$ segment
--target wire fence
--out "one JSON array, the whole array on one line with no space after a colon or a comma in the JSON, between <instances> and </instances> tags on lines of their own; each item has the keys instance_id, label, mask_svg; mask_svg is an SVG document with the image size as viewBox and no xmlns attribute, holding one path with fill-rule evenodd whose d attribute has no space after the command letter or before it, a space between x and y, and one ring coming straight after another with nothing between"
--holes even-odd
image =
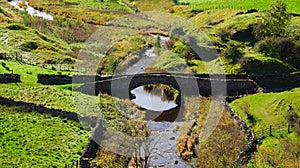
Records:
<instances>
[{"instance_id":1,"label":"wire fence","mask_svg":"<svg viewBox=\"0 0 300 168\"><path fill-rule=\"evenodd\" d=\"M83 73L87 71L87 68L79 68L77 67L73 64L58 64L40 63L38 62L33 59L31 59L22 55L21 53L17 52L13 52L11 53L0 53L0 59L5 60L14 60L18 62L26 64L31 65L37 66L45 69L56 70L64 71L81 72Z\"/></svg>"},{"instance_id":2,"label":"wire fence","mask_svg":"<svg viewBox=\"0 0 300 168\"><path fill-rule=\"evenodd\" d=\"M271 125L268 127L262 129L258 131L254 132L254 135L259 139L265 138L269 136L273 136L274 134L281 133L291 133L292 131L292 125L288 124L283 124L281 125Z\"/></svg>"},{"instance_id":3,"label":"wire fence","mask_svg":"<svg viewBox=\"0 0 300 168\"><path fill-rule=\"evenodd\" d=\"M80 162L81 161L77 160L75 161L70 164L67 164L63 167L66 168L80 168Z\"/></svg>"}]
</instances>

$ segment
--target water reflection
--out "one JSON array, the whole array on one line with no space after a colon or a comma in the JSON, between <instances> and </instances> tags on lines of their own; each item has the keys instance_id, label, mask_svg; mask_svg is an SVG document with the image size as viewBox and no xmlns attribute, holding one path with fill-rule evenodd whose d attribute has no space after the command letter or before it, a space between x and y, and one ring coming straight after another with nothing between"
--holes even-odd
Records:
<instances>
[{"instance_id":1,"label":"water reflection","mask_svg":"<svg viewBox=\"0 0 300 168\"><path fill-rule=\"evenodd\" d=\"M165 94L161 89L155 88L149 89L149 87L146 87L142 86L132 90L131 93L135 95L135 99L132 100L133 102L139 106L148 110L157 111L165 111L174 108L178 106L175 102L174 100L170 100L170 97Z\"/></svg>"}]
</instances>

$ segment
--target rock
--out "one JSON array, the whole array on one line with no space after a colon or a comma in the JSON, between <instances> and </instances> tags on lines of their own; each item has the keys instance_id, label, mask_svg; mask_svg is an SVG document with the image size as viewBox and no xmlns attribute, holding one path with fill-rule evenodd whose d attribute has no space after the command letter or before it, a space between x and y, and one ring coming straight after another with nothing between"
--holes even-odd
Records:
<instances>
[{"instance_id":1,"label":"rock","mask_svg":"<svg viewBox=\"0 0 300 168\"><path fill-rule=\"evenodd\" d=\"M179 162L180 161L176 160L175 159L174 164L178 164Z\"/></svg>"}]
</instances>

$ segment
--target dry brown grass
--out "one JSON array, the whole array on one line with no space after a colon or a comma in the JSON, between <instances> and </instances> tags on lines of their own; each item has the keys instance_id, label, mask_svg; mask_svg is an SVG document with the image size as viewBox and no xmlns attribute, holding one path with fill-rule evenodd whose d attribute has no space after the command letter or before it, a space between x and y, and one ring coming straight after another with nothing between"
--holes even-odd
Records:
<instances>
[{"instance_id":1,"label":"dry brown grass","mask_svg":"<svg viewBox=\"0 0 300 168\"><path fill-rule=\"evenodd\" d=\"M174 1L172 0L137 0L135 4L136 7L141 11L168 11L171 7L175 5Z\"/></svg>"},{"instance_id":2,"label":"dry brown grass","mask_svg":"<svg viewBox=\"0 0 300 168\"><path fill-rule=\"evenodd\" d=\"M217 101L206 98L190 98L186 107L186 117L190 119L181 126L180 136L177 140L176 148L177 152L183 159L188 160L195 156L195 149L197 152L197 157L196 162L197 166L202 167L215 167L238 166L236 162L240 151L246 146L247 142L244 134L233 120L229 114ZM221 111L221 117L219 122L209 138L205 140L199 139L202 129L206 120L207 114L210 109L211 102L214 105L213 110L217 110ZM189 111L195 111L195 108L199 108L198 111L198 117L191 120L195 114ZM197 146L196 150L194 147L195 143ZM195 106L198 104L200 106Z\"/></svg>"}]
</instances>

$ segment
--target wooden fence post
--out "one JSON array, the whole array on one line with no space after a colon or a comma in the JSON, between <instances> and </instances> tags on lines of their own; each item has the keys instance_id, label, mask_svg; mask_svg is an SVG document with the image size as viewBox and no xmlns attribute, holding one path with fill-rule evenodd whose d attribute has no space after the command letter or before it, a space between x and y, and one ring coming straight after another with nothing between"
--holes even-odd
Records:
<instances>
[{"instance_id":1,"label":"wooden fence post","mask_svg":"<svg viewBox=\"0 0 300 168\"><path fill-rule=\"evenodd\" d=\"M288 133L290 133L290 124L288 124Z\"/></svg>"},{"instance_id":2,"label":"wooden fence post","mask_svg":"<svg viewBox=\"0 0 300 168\"><path fill-rule=\"evenodd\" d=\"M270 125L270 132L269 133L271 137L272 135L272 125Z\"/></svg>"}]
</instances>

